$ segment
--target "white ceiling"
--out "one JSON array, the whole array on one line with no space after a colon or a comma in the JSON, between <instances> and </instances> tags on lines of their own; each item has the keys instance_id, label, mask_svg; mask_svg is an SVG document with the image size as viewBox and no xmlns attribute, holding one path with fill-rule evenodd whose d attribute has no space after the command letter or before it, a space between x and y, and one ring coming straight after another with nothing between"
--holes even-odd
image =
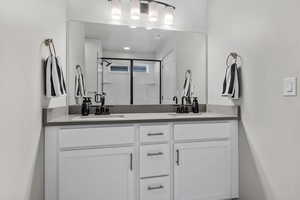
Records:
<instances>
[{"instance_id":1,"label":"white ceiling","mask_svg":"<svg viewBox=\"0 0 300 200\"><path fill-rule=\"evenodd\" d=\"M90 38L97 39L101 40L103 50L119 51L123 51L123 47L127 46L131 48L130 52L151 53L155 53L158 48L169 38L175 35L175 31L155 29L149 30L144 29L146 28L137 28L133 29L127 26L115 25L111 25L91 23L85 23L86 38Z\"/></svg>"}]
</instances>

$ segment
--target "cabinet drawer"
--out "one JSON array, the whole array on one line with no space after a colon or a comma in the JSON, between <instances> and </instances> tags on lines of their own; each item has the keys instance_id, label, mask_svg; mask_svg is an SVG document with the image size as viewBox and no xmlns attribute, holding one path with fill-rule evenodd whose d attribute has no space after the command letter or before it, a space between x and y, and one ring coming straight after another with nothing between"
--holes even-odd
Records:
<instances>
[{"instance_id":1,"label":"cabinet drawer","mask_svg":"<svg viewBox=\"0 0 300 200\"><path fill-rule=\"evenodd\" d=\"M163 144L161 145L152 145L146 146L148 145L142 146L140 148L140 173L141 177L150 177L164 175L169 175L170 171L170 154L169 145L167 144Z\"/></svg>"},{"instance_id":2,"label":"cabinet drawer","mask_svg":"<svg viewBox=\"0 0 300 200\"><path fill-rule=\"evenodd\" d=\"M135 131L133 126L124 126L122 127L106 127L88 128L68 129L64 129L60 130L60 135L59 140L61 149L62 148L86 147L93 146L110 145L127 144L134 143L135 139Z\"/></svg>"},{"instance_id":3,"label":"cabinet drawer","mask_svg":"<svg viewBox=\"0 0 300 200\"><path fill-rule=\"evenodd\" d=\"M140 134L141 142L145 143L150 142L165 142L169 140L170 132L170 126L168 125L151 125L147 126L141 126L140 129Z\"/></svg>"},{"instance_id":4,"label":"cabinet drawer","mask_svg":"<svg viewBox=\"0 0 300 200\"><path fill-rule=\"evenodd\" d=\"M170 178L168 177L159 177L161 178L157 178L145 179L141 180L140 185L140 200L170 200Z\"/></svg>"},{"instance_id":5,"label":"cabinet drawer","mask_svg":"<svg viewBox=\"0 0 300 200\"><path fill-rule=\"evenodd\" d=\"M231 123L227 122L206 122L204 123L198 123L180 124L176 124L174 127L174 136L175 140L193 140L210 139L214 139L229 138L231 135L232 126Z\"/></svg>"}]
</instances>

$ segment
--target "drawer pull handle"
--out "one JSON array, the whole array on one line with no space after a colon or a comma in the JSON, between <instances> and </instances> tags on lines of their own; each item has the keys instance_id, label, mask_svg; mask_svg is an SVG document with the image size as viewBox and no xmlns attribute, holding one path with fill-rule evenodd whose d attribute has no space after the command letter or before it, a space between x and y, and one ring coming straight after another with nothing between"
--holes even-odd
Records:
<instances>
[{"instance_id":1,"label":"drawer pull handle","mask_svg":"<svg viewBox=\"0 0 300 200\"><path fill-rule=\"evenodd\" d=\"M148 133L147 135L151 137L152 136L163 136L165 134L163 133Z\"/></svg>"},{"instance_id":2,"label":"drawer pull handle","mask_svg":"<svg viewBox=\"0 0 300 200\"><path fill-rule=\"evenodd\" d=\"M149 157L157 156L161 156L165 153L161 152L156 152L158 153L147 153L148 158Z\"/></svg>"},{"instance_id":3,"label":"drawer pull handle","mask_svg":"<svg viewBox=\"0 0 300 200\"><path fill-rule=\"evenodd\" d=\"M179 162L180 158L179 151L177 148L176 152L177 158L176 159L176 163L178 167L180 164L180 160Z\"/></svg>"},{"instance_id":4,"label":"drawer pull handle","mask_svg":"<svg viewBox=\"0 0 300 200\"><path fill-rule=\"evenodd\" d=\"M162 185L158 186L154 186L156 187L151 186L148 186L148 190L150 191L153 190L157 190L164 189L164 186Z\"/></svg>"},{"instance_id":5,"label":"drawer pull handle","mask_svg":"<svg viewBox=\"0 0 300 200\"><path fill-rule=\"evenodd\" d=\"M130 171L133 171L133 153L130 153Z\"/></svg>"}]
</instances>

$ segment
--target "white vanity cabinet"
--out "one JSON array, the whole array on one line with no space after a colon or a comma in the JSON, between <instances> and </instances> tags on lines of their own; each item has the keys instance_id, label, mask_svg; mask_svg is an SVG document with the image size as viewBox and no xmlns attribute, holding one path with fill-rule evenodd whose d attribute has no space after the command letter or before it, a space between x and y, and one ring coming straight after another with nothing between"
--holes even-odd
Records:
<instances>
[{"instance_id":1,"label":"white vanity cabinet","mask_svg":"<svg viewBox=\"0 0 300 200\"><path fill-rule=\"evenodd\" d=\"M180 124L175 125L174 130L174 137L175 141L174 150L174 159L175 163L174 172L174 200L216 200L236 198L238 197L238 167L237 124L234 122L206 122L204 123Z\"/></svg>"},{"instance_id":2,"label":"white vanity cabinet","mask_svg":"<svg viewBox=\"0 0 300 200\"><path fill-rule=\"evenodd\" d=\"M233 120L223 121L173 122L118 125L51 126L45 128L45 200L97 200L101 199L110 200L217 200L238 198L238 162L237 121Z\"/></svg>"},{"instance_id":3,"label":"white vanity cabinet","mask_svg":"<svg viewBox=\"0 0 300 200\"><path fill-rule=\"evenodd\" d=\"M216 142L204 142L181 144L175 145L176 153L178 155L174 171L175 191L175 200L181 200L224 199L230 198L231 194L230 187L231 180L230 179L230 145L228 141L220 141Z\"/></svg>"},{"instance_id":4,"label":"white vanity cabinet","mask_svg":"<svg viewBox=\"0 0 300 200\"><path fill-rule=\"evenodd\" d=\"M140 149L140 159L139 163L140 169L140 185L139 200L171 200L171 153L171 139L170 135L172 124L146 124L139 125L139 133L140 139L139 143Z\"/></svg>"},{"instance_id":5,"label":"white vanity cabinet","mask_svg":"<svg viewBox=\"0 0 300 200\"><path fill-rule=\"evenodd\" d=\"M133 148L106 148L104 149L95 149L83 150L65 151L60 153L59 164L59 177L58 181L59 185L59 199L64 200L94 200L98 199L117 200L133 200L135 195L134 185L135 181L134 177L133 160Z\"/></svg>"},{"instance_id":6,"label":"white vanity cabinet","mask_svg":"<svg viewBox=\"0 0 300 200\"><path fill-rule=\"evenodd\" d=\"M136 175L137 171L136 160L136 146L135 148L136 135L135 128L132 124L127 126L88 126L80 127L76 126L58 127L46 127L45 146L45 200L96 200L100 199L111 200L136 200Z\"/></svg>"}]
</instances>

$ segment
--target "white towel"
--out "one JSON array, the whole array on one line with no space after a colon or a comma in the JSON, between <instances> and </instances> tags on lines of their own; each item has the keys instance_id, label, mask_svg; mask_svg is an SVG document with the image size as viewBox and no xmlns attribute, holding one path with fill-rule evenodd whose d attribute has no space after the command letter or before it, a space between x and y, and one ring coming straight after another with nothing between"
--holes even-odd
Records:
<instances>
[{"instance_id":1,"label":"white towel","mask_svg":"<svg viewBox=\"0 0 300 200\"><path fill-rule=\"evenodd\" d=\"M66 86L62 68L59 60L56 56L52 55L48 57L45 62L46 72L46 82L45 80L46 86L45 85L46 92L45 90L46 95L48 98L64 96L66 95Z\"/></svg>"},{"instance_id":2,"label":"white towel","mask_svg":"<svg viewBox=\"0 0 300 200\"><path fill-rule=\"evenodd\" d=\"M187 70L185 75L185 79L183 89L183 95L181 96L192 97L193 93L192 77L191 70Z\"/></svg>"},{"instance_id":3,"label":"white towel","mask_svg":"<svg viewBox=\"0 0 300 200\"><path fill-rule=\"evenodd\" d=\"M240 79L239 70L236 63L233 63L231 66L226 69L225 76L223 84L222 96L229 97L236 100L240 98Z\"/></svg>"},{"instance_id":4,"label":"white towel","mask_svg":"<svg viewBox=\"0 0 300 200\"><path fill-rule=\"evenodd\" d=\"M81 66L79 65L76 66L75 77L75 99L83 97L87 96L86 95L86 86L84 77Z\"/></svg>"}]
</instances>

